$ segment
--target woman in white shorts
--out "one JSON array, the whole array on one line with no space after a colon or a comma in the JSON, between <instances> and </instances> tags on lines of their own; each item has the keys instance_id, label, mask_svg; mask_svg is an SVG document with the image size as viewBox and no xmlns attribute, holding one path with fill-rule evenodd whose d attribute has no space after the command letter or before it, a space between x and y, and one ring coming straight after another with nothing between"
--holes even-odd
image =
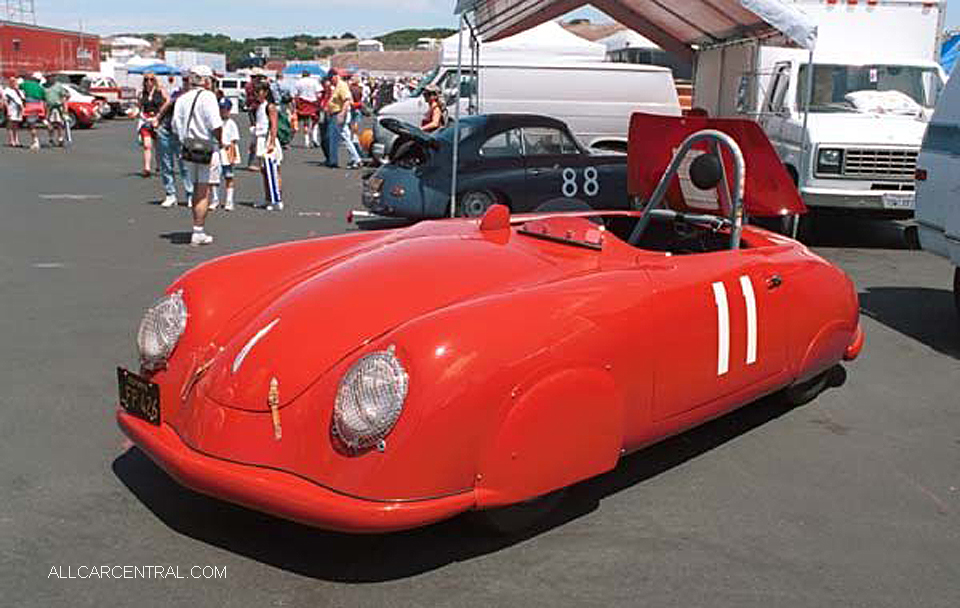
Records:
<instances>
[{"instance_id":1,"label":"woman in white shorts","mask_svg":"<svg viewBox=\"0 0 960 608\"><path fill-rule=\"evenodd\" d=\"M19 130L20 124L23 118L23 99L16 87L16 83L12 80L0 83L0 103L5 110L8 145L14 147L22 147L19 138Z\"/></svg>"},{"instance_id":2,"label":"woman in white shorts","mask_svg":"<svg viewBox=\"0 0 960 608\"><path fill-rule=\"evenodd\" d=\"M277 138L278 118L278 108L271 92L269 82L261 81L255 85L255 90L259 104L256 111L256 120L254 126L254 134L256 138L256 155L261 161L261 170L266 201L257 207L264 207L269 210L283 210L282 193L282 184L280 172L280 166L283 156L282 148Z\"/></svg>"}]
</instances>

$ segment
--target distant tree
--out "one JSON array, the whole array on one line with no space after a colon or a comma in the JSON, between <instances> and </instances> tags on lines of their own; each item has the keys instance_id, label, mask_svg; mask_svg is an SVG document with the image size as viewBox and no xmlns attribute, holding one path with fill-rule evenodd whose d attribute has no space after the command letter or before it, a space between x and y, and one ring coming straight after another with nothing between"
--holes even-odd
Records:
<instances>
[{"instance_id":1,"label":"distant tree","mask_svg":"<svg viewBox=\"0 0 960 608\"><path fill-rule=\"evenodd\" d=\"M325 46L320 49L318 53L319 57L323 57L323 58L331 56L336 53L336 49L330 46Z\"/></svg>"},{"instance_id":2,"label":"distant tree","mask_svg":"<svg viewBox=\"0 0 960 608\"><path fill-rule=\"evenodd\" d=\"M357 39L357 36L350 32L345 32L339 37L342 39Z\"/></svg>"},{"instance_id":3,"label":"distant tree","mask_svg":"<svg viewBox=\"0 0 960 608\"><path fill-rule=\"evenodd\" d=\"M293 53L288 55L288 58L292 59L301 60L312 60L315 58L315 54L313 50L308 48L302 49L296 49Z\"/></svg>"}]
</instances>

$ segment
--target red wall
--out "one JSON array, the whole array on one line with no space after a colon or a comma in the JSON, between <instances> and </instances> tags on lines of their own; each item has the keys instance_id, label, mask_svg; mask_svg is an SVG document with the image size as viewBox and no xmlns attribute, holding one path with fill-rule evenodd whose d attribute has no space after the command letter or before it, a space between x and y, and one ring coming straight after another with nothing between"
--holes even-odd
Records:
<instances>
[{"instance_id":1,"label":"red wall","mask_svg":"<svg viewBox=\"0 0 960 608\"><path fill-rule=\"evenodd\" d=\"M100 61L100 36L23 24L0 21L0 75L8 77L25 73L70 70L99 71Z\"/></svg>"}]
</instances>

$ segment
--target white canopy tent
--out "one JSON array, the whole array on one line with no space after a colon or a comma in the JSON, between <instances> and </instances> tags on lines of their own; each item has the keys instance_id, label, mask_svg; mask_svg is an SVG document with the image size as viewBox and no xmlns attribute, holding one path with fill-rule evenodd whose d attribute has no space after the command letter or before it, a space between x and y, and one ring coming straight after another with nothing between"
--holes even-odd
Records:
<instances>
[{"instance_id":1,"label":"white canopy tent","mask_svg":"<svg viewBox=\"0 0 960 608\"><path fill-rule=\"evenodd\" d=\"M568 31L554 21L548 21L530 29L497 41L488 43L480 42L479 53L485 63L504 65L535 62L539 59L552 63L583 62L599 62L605 59L606 49L604 45L589 41ZM442 52L441 63L446 64L457 64L459 34L455 34L442 41ZM469 47L465 46L463 50L465 54L471 53Z\"/></svg>"},{"instance_id":2,"label":"white canopy tent","mask_svg":"<svg viewBox=\"0 0 960 608\"><path fill-rule=\"evenodd\" d=\"M779 0L459 0L455 11L461 14L471 13L474 33L483 41L490 42L518 33L589 4L654 42L665 50L691 58L696 47L714 45L744 39L761 37L781 33L803 48L813 48L816 40L816 26L808 17L795 8Z\"/></svg>"}]
</instances>

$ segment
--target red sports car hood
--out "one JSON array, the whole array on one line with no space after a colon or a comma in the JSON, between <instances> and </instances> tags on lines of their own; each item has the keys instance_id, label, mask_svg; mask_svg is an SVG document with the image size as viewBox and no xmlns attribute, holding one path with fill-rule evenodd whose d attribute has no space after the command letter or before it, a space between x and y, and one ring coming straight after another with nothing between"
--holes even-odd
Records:
<instances>
[{"instance_id":1,"label":"red sports car hood","mask_svg":"<svg viewBox=\"0 0 960 608\"><path fill-rule=\"evenodd\" d=\"M335 364L367 342L420 315L475 297L557 278L564 268L518 244L497 244L480 237L430 236L397 241L347 258L295 284L256 314L251 322L226 341L224 348L207 374L208 396L225 406L254 411L269 410L267 399L271 377L276 377L282 386L280 406L290 403Z\"/></svg>"}]
</instances>

